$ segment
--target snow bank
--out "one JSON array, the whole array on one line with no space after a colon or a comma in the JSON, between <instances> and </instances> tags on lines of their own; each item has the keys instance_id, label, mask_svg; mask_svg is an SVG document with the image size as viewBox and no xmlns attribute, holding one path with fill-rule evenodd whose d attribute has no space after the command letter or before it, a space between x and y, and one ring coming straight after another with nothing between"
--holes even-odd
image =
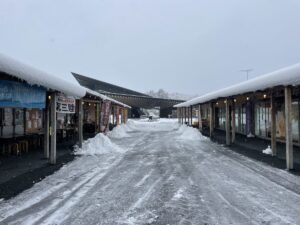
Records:
<instances>
[{"instance_id":1,"label":"snow bank","mask_svg":"<svg viewBox=\"0 0 300 225\"><path fill-rule=\"evenodd\" d=\"M185 140L206 140L207 138L202 135L199 131L199 130L195 128L189 127L187 125L183 125L178 129L177 133L179 133L178 139Z\"/></svg>"},{"instance_id":2,"label":"snow bank","mask_svg":"<svg viewBox=\"0 0 300 225\"><path fill-rule=\"evenodd\" d=\"M77 147L75 150L75 154L78 155L99 155L113 153L119 153L124 152L124 150L120 148L120 147L113 143L111 141L107 136L101 133L99 133L93 138L89 139L83 143L82 149Z\"/></svg>"},{"instance_id":3,"label":"snow bank","mask_svg":"<svg viewBox=\"0 0 300 225\"><path fill-rule=\"evenodd\" d=\"M129 136L128 132L132 130L127 124L122 124L120 125L119 125L113 129L113 130L108 133L108 137L113 138L122 138L129 137Z\"/></svg>"},{"instance_id":4,"label":"snow bank","mask_svg":"<svg viewBox=\"0 0 300 225\"><path fill-rule=\"evenodd\" d=\"M272 155L272 150L270 146L268 146L268 148L262 151L264 154Z\"/></svg>"},{"instance_id":5,"label":"snow bank","mask_svg":"<svg viewBox=\"0 0 300 225\"><path fill-rule=\"evenodd\" d=\"M127 122L127 126L132 130L147 132L160 131L171 131L176 129L180 126L177 120L178 119L161 119L150 121L147 119L142 119L140 120L130 120Z\"/></svg>"}]
</instances>

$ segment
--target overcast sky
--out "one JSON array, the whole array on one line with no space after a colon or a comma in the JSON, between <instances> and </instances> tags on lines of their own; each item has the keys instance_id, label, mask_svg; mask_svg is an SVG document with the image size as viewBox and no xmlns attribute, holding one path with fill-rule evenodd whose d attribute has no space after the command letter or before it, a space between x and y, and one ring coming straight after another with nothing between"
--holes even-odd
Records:
<instances>
[{"instance_id":1,"label":"overcast sky","mask_svg":"<svg viewBox=\"0 0 300 225\"><path fill-rule=\"evenodd\" d=\"M177 92L189 94L201 94L243 81L246 76L238 70L248 68L253 68L250 78L293 64L300 62L300 0L112 0L0 0L0 51L5 54L51 73L70 79L70 71L76 72L139 91L144 92L154 89L162 88L170 92Z\"/></svg>"}]
</instances>

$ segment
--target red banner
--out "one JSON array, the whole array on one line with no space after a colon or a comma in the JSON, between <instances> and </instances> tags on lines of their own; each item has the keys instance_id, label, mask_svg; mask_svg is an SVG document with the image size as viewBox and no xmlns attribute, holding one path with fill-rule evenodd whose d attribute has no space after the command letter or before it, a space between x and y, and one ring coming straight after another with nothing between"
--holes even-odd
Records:
<instances>
[{"instance_id":1,"label":"red banner","mask_svg":"<svg viewBox=\"0 0 300 225\"><path fill-rule=\"evenodd\" d=\"M111 102L107 100L104 100L103 104L102 102L101 113L101 119L100 124L101 132L107 132L109 128L109 119L111 111Z\"/></svg>"}]
</instances>

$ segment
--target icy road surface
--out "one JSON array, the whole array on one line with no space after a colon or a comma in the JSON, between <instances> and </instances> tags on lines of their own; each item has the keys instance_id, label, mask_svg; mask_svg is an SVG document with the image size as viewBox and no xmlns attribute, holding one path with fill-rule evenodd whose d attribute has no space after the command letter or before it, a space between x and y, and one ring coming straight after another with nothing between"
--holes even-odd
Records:
<instances>
[{"instance_id":1,"label":"icy road surface","mask_svg":"<svg viewBox=\"0 0 300 225\"><path fill-rule=\"evenodd\" d=\"M26 224L68 224L72 225L93 224L202 224L300 224L300 179L296 176L249 159L211 142L200 135L197 130L178 125L175 120L155 122L130 121L128 125L119 127L107 137L100 135L84 144L83 149L78 151L78 159L70 163L53 175L48 177L12 200L0 202L0 224L13 224L17 225Z\"/></svg>"}]
</instances>

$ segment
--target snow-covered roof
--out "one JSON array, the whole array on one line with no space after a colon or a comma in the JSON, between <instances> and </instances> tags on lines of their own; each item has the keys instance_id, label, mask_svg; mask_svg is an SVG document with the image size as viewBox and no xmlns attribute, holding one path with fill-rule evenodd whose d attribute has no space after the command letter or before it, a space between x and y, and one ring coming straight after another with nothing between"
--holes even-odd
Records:
<instances>
[{"instance_id":1,"label":"snow-covered roof","mask_svg":"<svg viewBox=\"0 0 300 225\"><path fill-rule=\"evenodd\" d=\"M123 103L109 97L105 95L99 93L88 88L84 87L86 90L87 94L91 94L92 95L97 96L104 100L108 100L120 106L127 108L131 108L131 107Z\"/></svg>"},{"instance_id":2,"label":"snow-covered roof","mask_svg":"<svg viewBox=\"0 0 300 225\"><path fill-rule=\"evenodd\" d=\"M6 56L0 53L0 72L3 72L18 78L27 82L28 84L42 86L48 89L58 91L70 96L79 97L79 98L85 96L86 92L84 88L79 85L74 84L63 79L59 77L42 71L20 62L16 60Z\"/></svg>"},{"instance_id":3,"label":"snow-covered roof","mask_svg":"<svg viewBox=\"0 0 300 225\"><path fill-rule=\"evenodd\" d=\"M246 93L258 91L262 91L273 87L280 86L287 86L291 85L293 86L300 85L300 63L276 71L271 73L260 76L238 84L230 86L226 88L206 94L204 95L190 100L176 105L173 107L186 107L198 104L207 102L215 99L233 96Z\"/></svg>"}]
</instances>

